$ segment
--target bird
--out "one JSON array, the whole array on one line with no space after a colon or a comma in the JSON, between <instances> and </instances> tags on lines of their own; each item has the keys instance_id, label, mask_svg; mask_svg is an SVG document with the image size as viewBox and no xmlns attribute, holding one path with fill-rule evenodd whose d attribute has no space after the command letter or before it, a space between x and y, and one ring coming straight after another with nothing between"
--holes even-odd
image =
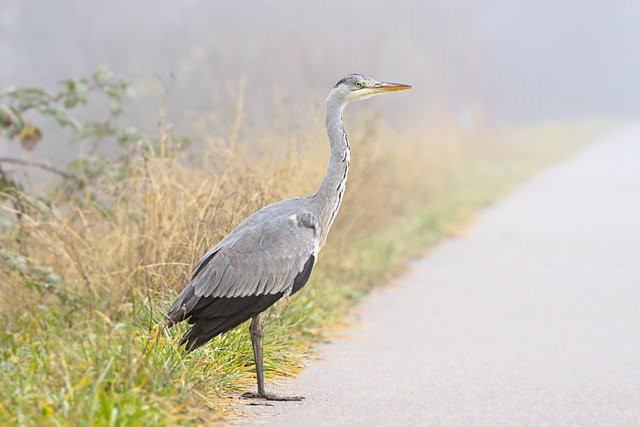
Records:
<instances>
[{"instance_id":1,"label":"bird","mask_svg":"<svg viewBox=\"0 0 640 427\"><path fill-rule=\"evenodd\" d=\"M343 200L350 162L350 144L343 125L342 113L348 104L385 93L412 89L411 85L378 81L360 74L349 74L335 84L326 99L326 112L325 123L330 146L330 156L325 175L316 192L310 195L283 200L264 207L248 217L203 255L193 269L190 280L171 306L167 314L168 327L186 320L190 327L178 344L185 347L185 351L190 352L208 342L213 338L251 319L250 330L257 382L257 393L247 392L241 397L280 401L297 401L304 398L300 396L280 396L266 391L264 380L263 349L263 312L283 297L295 294L307 283Z\"/></svg>"}]
</instances>

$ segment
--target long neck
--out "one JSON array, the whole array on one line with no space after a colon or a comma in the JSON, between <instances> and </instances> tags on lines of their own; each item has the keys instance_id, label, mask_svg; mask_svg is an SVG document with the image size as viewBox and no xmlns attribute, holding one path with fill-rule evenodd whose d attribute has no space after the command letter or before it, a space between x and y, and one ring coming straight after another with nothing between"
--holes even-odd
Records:
<instances>
[{"instance_id":1,"label":"long neck","mask_svg":"<svg viewBox=\"0 0 640 427\"><path fill-rule=\"evenodd\" d=\"M337 94L332 93L327 100L326 121L326 126L331 148L330 158L325 176L316 193L313 197L317 211L320 228L320 246L324 245L330 228L334 221L341 204L344 193L349 168L350 156L350 146L342 122L342 110L344 106L342 97Z\"/></svg>"}]
</instances>

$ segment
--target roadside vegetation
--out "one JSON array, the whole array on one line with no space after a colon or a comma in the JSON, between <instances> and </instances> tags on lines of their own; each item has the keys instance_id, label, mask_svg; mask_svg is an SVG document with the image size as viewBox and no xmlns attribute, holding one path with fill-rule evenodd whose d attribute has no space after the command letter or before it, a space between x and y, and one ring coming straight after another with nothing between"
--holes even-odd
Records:
<instances>
[{"instance_id":1,"label":"roadside vegetation","mask_svg":"<svg viewBox=\"0 0 640 427\"><path fill-rule=\"evenodd\" d=\"M40 425L167 425L212 422L234 406L228 397L253 386L253 364L247 325L225 334L192 354L184 355L176 345L184 327L165 330L163 315L175 295L187 281L192 267L201 255L247 215L272 201L314 191L325 171L328 149L321 119L295 135L281 122L242 132L242 102L224 131L187 149L189 138L178 137L169 125L161 124L158 137L146 137L133 128L118 125L122 101L127 95L127 85L104 71L87 80L65 82L61 93L4 91L2 97L4 143L21 143L27 150L48 137L25 117L32 109L54 118L88 146L68 167L47 171L47 165L24 162L18 166L42 169L57 176L45 190L29 188L8 172L11 161L0 165L0 424ZM294 375L312 352L310 345L326 337L351 306L373 286L383 284L401 271L407 260L441 238L459 231L469 220L471 215L541 168L569 155L600 130L577 123L547 124L524 127L485 124L463 128L452 118L431 119L402 129L365 112L346 121L354 153L344 204L312 277L302 292L272 309L266 323L265 362L268 377ZM112 103L110 113L95 122L83 122L72 116L74 109L87 103L95 91ZM100 145L113 144L107 155L101 155Z\"/></svg>"}]
</instances>

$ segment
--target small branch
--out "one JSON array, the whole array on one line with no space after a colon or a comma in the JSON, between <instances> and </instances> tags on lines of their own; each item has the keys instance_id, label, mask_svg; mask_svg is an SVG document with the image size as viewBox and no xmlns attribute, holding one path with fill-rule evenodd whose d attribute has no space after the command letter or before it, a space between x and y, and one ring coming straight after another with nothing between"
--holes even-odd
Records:
<instances>
[{"instance_id":1,"label":"small branch","mask_svg":"<svg viewBox=\"0 0 640 427\"><path fill-rule=\"evenodd\" d=\"M245 114L244 110L245 108L244 104L245 102L245 78L243 74L240 78L238 87L237 96L237 100L236 105L234 111L234 116L232 124L230 129L229 136L229 140L230 146L233 152L237 151L237 146L238 138L242 124Z\"/></svg>"},{"instance_id":2,"label":"small branch","mask_svg":"<svg viewBox=\"0 0 640 427\"><path fill-rule=\"evenodd\" d=\"M60 176L66 179L73 181L78 184L82 183L81 179L74 175L66 172L48 164L30 160L14 158L6 157L0 157L0 163L15 164L22 166L40 169Z\"/></svg>"},{"instance_id":3,"label":"small branch","mask_svg":"<svg viewBox=\"0 0 640 427\"><path fill-rule=\"evenodd\" d=\"M18 192L15 192L12 202L15 210L16 219L21 222L24 211ZM12 184L4 170L0 165L0 177L5 184ZM11 187L8 188L11 189Z\"/></svg>"},{"instance_id":4,"label":"small branch","mask_svg":"<svg viewBox=\"0 0 640 427\"><path fill-rule=\"evenodd\" d=\"M18 112L23 113L32 109L51 105L52 103L56 103L64 99L68 94L68 93L64 91L60 92L55 95L52 95L46 92L41 88L34 87L34 89L42 90L48 97L37 104L28 104L22 107L14 107ZM93 92L94 90L101 89L106 86L101 84L95 83L91 83L86 86L87 92ZM11 90L5 94L13 99L16 97L15 90Z\"/></svg>"}]
</instances>

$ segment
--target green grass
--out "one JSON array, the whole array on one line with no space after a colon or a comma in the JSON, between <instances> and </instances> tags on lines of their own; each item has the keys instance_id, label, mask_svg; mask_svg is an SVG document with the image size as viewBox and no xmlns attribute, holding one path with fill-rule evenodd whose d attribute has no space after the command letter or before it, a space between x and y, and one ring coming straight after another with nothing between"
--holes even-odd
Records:
<instances>
[{"instance_id":1,"label":"green grass","mask_svg":"<svg viewBox=\"0 0 640 427\"><path fill-rule=\"evenodd\" d=\"M32 310L17 311L0 333L0 424L49 425L164 425L210 423L233 410L234 401L227 398L230 394L253 387L253 359L246 325L215 339L212 343L189 355L183 355L176 345L176 338L185 330L182 324L169 332L163 326L163 316L170 301L170 296L158 302L152 293L145 297L143 292L107 314L97 309L80 309L73 304L54 306L35 303ZM342 245L329 242L320 257L318 267L308 285L292 299L279 303L270 313L265 326L265 364L268 379L296 374L312 350L313 343L325 339L327 330L339 324L349 309L373 286L384 283L401 272L408 261L445 236L454 234L468 223L473 213L484 207L544 166L565 157L578 148L587 137L569 138L574 142L557 145L557 139L538 132L530 136L541 140L521 148L517 155L496 158L479 156L461 168L453 168L443 180L448 191L432 199L419 201L396 218L373 232Z\"/></svg>"}]
</instances>

